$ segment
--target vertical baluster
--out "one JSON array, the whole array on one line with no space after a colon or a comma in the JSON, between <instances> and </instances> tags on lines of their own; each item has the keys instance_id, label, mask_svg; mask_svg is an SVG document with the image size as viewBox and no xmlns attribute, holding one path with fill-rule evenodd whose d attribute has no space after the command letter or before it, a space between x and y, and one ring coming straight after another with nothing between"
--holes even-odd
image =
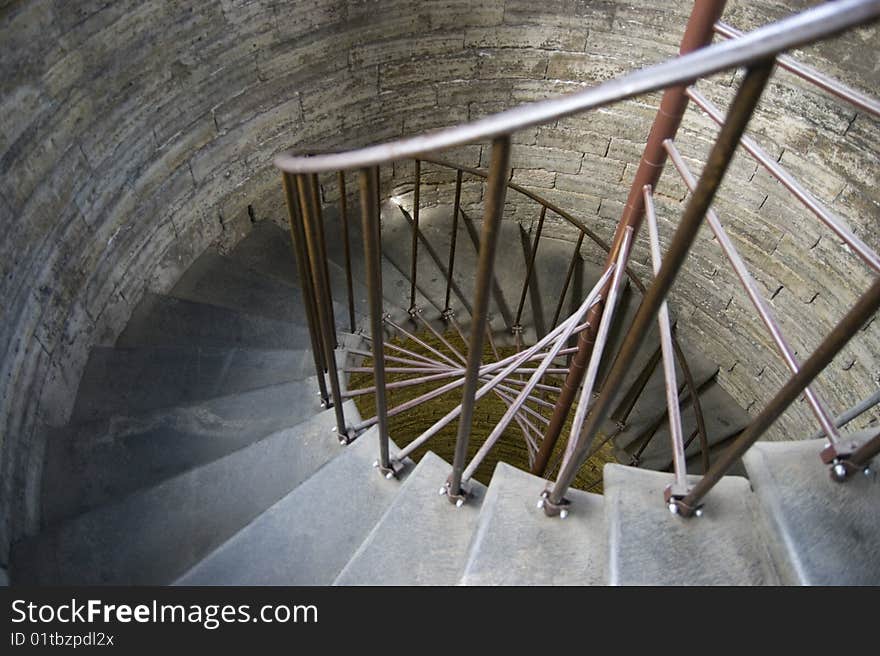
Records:
<instances>
[{"instance_id":1,"label":"vertical baluster","mask_svg":"<svg viewBox=\"0 0 880 656\"><path fill-rule=\"evenodd\" d=\"M338 348L338 342L332 296L332 288L330 281L328 260L326 252L326 242L321 203L321 198L317 173L311 176L311 186L312 202L315 232L317 240L318 252L326 285L326 294L327 308L331 321L330 326L333 348Z\"/></svg>"},{"instance_id":2,"label":"vertical baluster","mask_svg":"<svg viewBox=\"0 0 880 656\"><path fill-rule=\"evenodd\" d=\"M370 324L377 423L379 435L379 454L378 467L385 476L394 476L394 471L390 457L388 429L383 334L382 272L381 267L381 237L379 215L378 190L379 168L363 168L359 173L359 179L366 276L370 317Z\"/></svg>"},{"instance_id":3,"label":"vertical baluster","mask_svg":"<svg viewBox=\"0 0 880 656\"><path fill-rule=\"evenodd\" d=\"M529 287L533 271L540 239L547 210L546 206L542 205L533 245L531 251L519 304L517 310L513 328L516 333L521 332L522 328L520 323L526 297Z\"/></svg>"},{"instance_id":4,"label":"vertical baluster","mask_svg":"<svg viewBox=\"0 0 880 656\"><path fill-rule=\"evenodd\" d=\"M340 210L344 251L345 266L349 316L350 324L350 332L354 333L356 329L354 302L353 284L351 264L350 247L349 226L346 191L344 172L340 170L337 175L340 198Z\"/></svg>"},{"instance_id":5,"label":"vertical baluster","mask_svg":"<svg viewBox=\"0 0 880 656\"><path fill-rule=\"evenodd\" d=\"M673 458L674 483L665 490L667 504L673 498L682 498L688 491L686 458L676 374L670 322L667 302L664 300L660 305L658 312L658 326L660 335L672 454ZM651 187L647 184L643 190L653 272L655 276L659 273L662 259L657 222Z\"/></svg>"},{"instance_id":6,"label":"vertical baluster","mask_svg":"<svg viewBox=\"0 0 880 656\"><path fill-rule=\"evenodd\" d=\"M300 209L300 200L295 193L296 182L291 174L285 172L282 177L283 187L288 210L288 214L292 243L302 290L303 299L310 336L311 348L314 360L322 407L329 407L330 399L326 385L324 374L326 370L323 355L323 343L321 338L314 293L314 285L311 277Z\"/></svg>"},{"instance_id":7,"label":"vertical baluster","mask_svg":"<svg viewBox=\"0 0 880 656\"><path fill-rule=\"evenodd\" d=\"M451 317L450 298L453 276L458 227L458 219L460 210L462 179L463 171L458 168L456 178L456 183L450 245L445 297L443 316L446 318Z\"/></svg>"},{"instance_id":8,"label":"vertical baluster","mask_svg":"<svg viewBox=\"0 0 880 656\"><path fill-rule=\"evenodd\" d=\"M739 141L765 87L773 68L773 60L756 63L748 71L731 105L726 121L717 138L703 171L697 188L691 196L658 275L648 289L607 377L605 388L594 405L590 416L580 434L572 457L562 469L550 494L550 503L545 506L545 512L553 514L553 509L561 504L564 495L585 460L592 437L605 420L614 396L621 384L632 361L684 261L735 152Z\"/></svg>"},{"instance_id":9,"label":"vertical baluster","mask_svg":"<svg viewBox=\"0 0 880 656\"><path fill-rule=\"evenodd\" d=\"M343 410L343 402L335 357L335 331L333 316L330 307L332 303L329 292L329 278L327 274L326 260L322 261L320 214L317 192L316 176L297 175L297 185L302 201L302 212L305 241L308 253L312 278L315 283L317 316L323 345L324 356L331 388L332 400L337 422L336 431L341 442L346 443L350 441Z\"/></svg>"},{"instance_id":10,"label":"vertical baluster","mask_svg":"<svg viewBox=\"0 0 880 656\"><path fill-rule=\"evenodd\" d=\"M558 323L569 287L576 268L577 261L580 256L580 251L586 233L581 231L575 246L565 280L559 298L550 329L555 328Z\"/></svg>"},{"instance_id":11,"label":"vertical baluster","mask_svg":"<svg viewBox=\"0 0 880 656\"><path fill-rule=\"evenodd\" d=\"M510 148L510 136L504 136L493 139L489 176L487 182L487 199L485 205L473 305L467 366L460 417L456 441L452 472L446 486L446 492L451 502L461 505L466 496L460 485L466 459L482 355L483 342L488 322L488 309L493 278L494 263L509 172Z\"/></svg>"},{"instance_id":12,"label":"vertical baluster","mask_svg":"<svg viewBox=\"0 0 880 656\"><path fill-rule=\"evenodd\" d=\"M410 281L411 284L409 314L414 315L416 308L417 261L418 257L418 247L420 204L420 180L421 164L420 160L416 159L414 169L414 195L413 216L411 246L411 258Z\"/></svg>"}]
</instances>

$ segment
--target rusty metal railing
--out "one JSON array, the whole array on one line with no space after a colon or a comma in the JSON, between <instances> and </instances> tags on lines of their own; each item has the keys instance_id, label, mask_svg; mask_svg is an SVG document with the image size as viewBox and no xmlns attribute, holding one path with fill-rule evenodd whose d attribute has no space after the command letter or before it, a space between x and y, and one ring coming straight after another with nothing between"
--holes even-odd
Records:
<instances>
[{"instance_id":1,"label":"rusty metal railing","mask_svg":"<svg viewBox=\"0 0 880 656\"><path fill-rule=\"evenodd\" d=\"M683 40L680 57L570 95L523 106L456 127L347 152L307 156L285 153L274 160L282 172L322 400L335 409L339 438L347 442L369 426L378 426L379 458L376 465L385 476L394 477L399 467L389 451L388 418L461 387L462 403L397 453L403 459L454 419L459 419L451 473L442 491L458 506L467 500L466 482L480 460L466 461L475 402L493 390L509 404L504 421L516 420L532 449L534 472L543 473L578 391L581 398L558 475L541 497L546 514L566 516L565 494L588 455L650 325L659 318L676 482L665 494L672 510L686 517L698 512L702 498L754 441L804 392L831 444L821 455L834 471L862 467L877 449L877 437L846 450L838 444L836 428L823 402L807 387L880 305L880 280L875 281L805 363L797 363L710 206L740 143L860 256L875 272L880 270L880 258L744 134L776 63L876 116L880 104L779 54L880 18L880 0L842 0L820 6L743 35L718 22L723 2L697 2ZM661 89L664 98L614 241L603 246L608 254L603 277L575 313L560 321L561 302L549 332L511 356L499 358L489 325L489 305L493 291L495 259L505 197L511 188L540 202L541 213L512 329L519 327L545 215L551 210L581 229L562 295L568 291L584 236L603 244L588 228L559 208L509 181L513 132ZM791 378L694 487L688 488L684 460L687 445L680 430L679 389L671 362L678 350L665 309L666 298L706 217L793 374ZM382 297L379 166L407 159L416 160L412 232L409 312L414 321L428 327L416 304L421 162L441 162L434 153L471 142L491 140L489 172L457 166L452 235L442 313L469 343L467 353L436 359L397 347L398 356L386 356L385 326L403 330L384 313ZM342 391L334 352L337 344L317 177L318 173L336 173L344 197L344 171L358 171L369 305L376 416L348 426L341 405L351 394ZM671 243L643 294L642 303L594 401L590 403L618 289L642 219L647 214L653 256L660 256L651 192L669 154L692 192ZM478 265L469 307L470 329L466 332L455 323L450 307L455 261L455 233L461 209L461 180L467 172L486 178L481 235L470 235L479 246ZM690 175L671 143L689 98L722 126L699 180ZM454 380L394 408L387 407L386 357L400 361L410 373L436 381L448 376ZM725 117L690 85L707 75L742 66L747 72ZM525 403L536 388L559 394L539 446L535 422L543 423ZM562 387L537 382L554 369L567 376ZM685 368L687 392L699 415L699 391ZM569 368L551 367L556 357L566 353L573 355ZM496 354L495 362L483 363L483 345L486 340ZM713 30L732 39L709 46ZM494 442L488 439L477 455L483 458ZM709 457L705 431L700 436L704 457ZM578 334L578 348L567 347L567 339Z\"/></svg>"}]
</instances>

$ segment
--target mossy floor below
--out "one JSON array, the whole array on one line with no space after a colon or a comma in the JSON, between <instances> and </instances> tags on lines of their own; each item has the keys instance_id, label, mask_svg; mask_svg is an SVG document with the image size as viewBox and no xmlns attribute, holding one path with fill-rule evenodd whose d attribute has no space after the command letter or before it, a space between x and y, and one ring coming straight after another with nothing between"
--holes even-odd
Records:
<instances>
[{"instance_id":1,"label":"mossy floor below","mask_svg":"<svg viewBox=\"0 0 880 656\"><path fill-rule=\"evenodd\" d=\"M462 399L462 387L460 386L409 410L389 418L389 433L394 442L402 447L409 443L460 403ZM517 423L512 421L475 473L474 479L488 486L497 462L501 461L525 471L529 471L529 457L527 443ZM475 408L468 448L468 462L473 457L507 409L506 403L493 392L478 401ZM606 462L616 462L611 445L607 443L583 465L573 484L574 488L602 494L602 468ZM458 419L451 422L412 455L413 460L417 461L429 450L452 463L458 424ZM453 379L443 379L387 391L388 408L393 408L448 383ZM567 421L550 463L552 468L548 478L554 478L559 465L560 453L566 442L572 419L571 415ZM372 393L354 397L359 412L365 418L375 416L375 397ZM457 359L441 341L428 331L417 335L426 344L452 358ZM411 351L432 359L438 359L435 354L408 339L394 338L393 342ZM374 385L372 373L352 373L348 387L353 390ZM466 347L457 333L448 331L443 337L460 353L466 354ZM425 374L387 373L387 382L407 380ZM548 419L553 409L529 402L531 408ZM516 352L515 347L498 347L498 357L503 358ZM496 360L490 345L484 345L484 363ZM530 415L529 420L543 432L547 424ZM560 386L562 378L545 377L543 383ZM543 398L552 404L555 400L555 392L541 392ZM406 366L392 361L386 361L386 368ZM372 367L372 361L367 358L361 366ZM534 435L539 444L542 436Z\"/></svg>"}]
</instances>

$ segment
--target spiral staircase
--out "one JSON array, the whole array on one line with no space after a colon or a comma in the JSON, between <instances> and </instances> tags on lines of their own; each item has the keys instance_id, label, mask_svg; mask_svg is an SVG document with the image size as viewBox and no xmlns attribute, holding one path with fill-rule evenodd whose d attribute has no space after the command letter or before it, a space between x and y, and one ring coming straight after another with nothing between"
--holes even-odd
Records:
<instances>
[{"instance_id":1,"label":"spiral staircase","mask_svg":"<svg viewBox=\"0 0 880 656\"><path fill-rule=\"evenodd\" d=\"M668 367L689 380L697 399L682 397L671 407L667 371L657 367L664 340L661 321L632 346L626 337L639 322L652 291L622 283L613 311L591 401L615 410L600 420L618 462L604 465L602 494L571 488L566 493L563 520L546 517L551 469L542 477L500 460L488 481L470 479L466 499L449 504L452 463L431 450L417 458L397 457L415 435L389 435L391 470L381 464L382 429L361 415L348 372L364 366L378 319L375 294L381 296L383 338L417 349L418 337L447 332L452 324L480 325L470 291L485 274L486 219L474 221L455 203L405 209L388 194L379 200L380 290L366 244L371 240L332 202L317 211L326 258L310 274L329 285L313 308L303 278L310 271L281 222L262 221L228 253L206 250L167 294L146 294L115 344L93 348L80 383L70 424L53 432L46 451L41 532L14 545L10 571L13 584L302 585L462 585L619 584L680 585L866 584L880 582L880 526L876 521L880 490L870 466L840 484L818 457L827 439L753 444L702 497L694 517L684 518L659 492L679 482L683 465L696 485L708 464L750 429L751 417L714 381L717 368L694 344L680 344L681 359ZM556 326L551 309L557 302L567 317L609 273L584 261L570 243L543 237L512 222L500 222L486 323L493 346L529 348ZM316 341L315 308L335 324L335 348L324 349ZM681 413L681 433L693 436L682 449L686 462L678 462L670 412ZM339 404L329 408L323 370L338 371ZM877 436L843 432L840 442L861 445ZM455 268L445 266L442 256L457 244ZM563 374L570 363L563 353L552 361ZM336 363L321 363L317 352L331 353ZM621 360L629 360L625 376L618 371ZM547 419L532 409L533 422ZM489 171L486 187L499 179Z\"/></svg>"},{"instance_id":2,"label":"spiral staircase","mask_svg":"<svg viewBox=\"0 0 880 656\"><path fill-rule=\"evenodd\" d=\"M534 503L546 481L501 462L487 486L474 483L474 498L458 509L437 494L451 465L431 452L389 481L375 473L376 429L372 428L345 447L338 442L333 411L320 405L288 234L272 222L262 222L229 254L207 250L167 295L147 295L114 346L94 348L82 380L71 424L55 433L48 450L43 502L45 530L16 547L12 583L69 584L294 585L361 584L692 584L857 583L877 574L877 530L871 519L879 488L868 476L842 487L830 481L810 442L759 444L744 461L751 480L731 475L709 496L707 514L694 521L672 518L657 493L673 475L616 464L606 464L603 495L572 490L572 514L563 522L548 520ZM394 262L408 250L407 223L394 204L384 203L384 307L403 323L407 315L409 279ZM695 352L688 357L700 385L711 441L720 443L747 424L747 415L712 380L715 368ZM548 242L536 278L549 299L568 263L570 246ZM514 256L502 259L496 280L520 280L525 263L517 224L510 224L500 239ZM428 257L420 259L423 312L441 313L429 300L442 274ZM647 389L633 415L648 422L665 411L662 389ZM339 299L345 294L341 241L328 240L331 272ZM347 351L364 347L362 334L340 332L339 364L359 361ZM672 462L664 435L651 461L660 470ZM355 279L355 317L364 320L366 289ZM793 483L812 491L813 501L787 502ZM461 281L472 275L473 249L461 251ZM432 213L448 221L448 206L423 216L426 235L434 235ZM338 216L326 213L327 234L339 234ZM344 303L335 306L340 330L348 322ZM862 513L842 517L835 508L861 506ZM353 402L347 401L346 416L360 417ZM584 289L597 273L584 269ZM510 340L510 330L501 326L496 337ZM770 466L777 461L787 463L784 475ZM873 547L865 548L864 535L874 535ZM617 444L622 457L629 432Z\"/></svg>"}]
</instances>

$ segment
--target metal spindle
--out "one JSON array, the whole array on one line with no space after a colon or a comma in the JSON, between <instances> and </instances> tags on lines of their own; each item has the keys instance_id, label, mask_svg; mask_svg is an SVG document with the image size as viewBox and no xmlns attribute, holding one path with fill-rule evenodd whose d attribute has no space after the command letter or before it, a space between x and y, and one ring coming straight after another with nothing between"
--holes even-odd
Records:
<instances>
[{"instance_id":1,"label":"metal spindle","mask_svg":"<svg viewBox=\"0 0 880 656\"><path fill-rule=\"evenodd\" d=\"M465 464L477 389L484 337L488 321L488 309L493 275L495 255L503 210L508 177L511 144L510 137L505 135L494 139L492 144L490 172L487 184L487 194L480 243L479 257L475 287L468 356L468 362L452 470L446 489L449 499L459 505L464 502L465 496L461 488L462 475Z\"/></svg>"},{"instance_id":2,"label":"metal spindle","mask_svg":"<svg viewBox=\"0 0 880 656\"><path fill-rule=\"evenodd\" d=\"M667 501L671 498L682 498L687 491L687 469L678 390L668 308L666 300L661 303L658 313L658 321L662 354L663 368L673 461L674 483L666 489ZM659 273L662 259L657 222L651 187L647 184L643 189L653 271L655 276Z\"/></svg>"},{"instance_id":3,"label":"metal spindle","mask_svg":"<svg viewBox=\"0 0 880 656\"><path fill-rule=\"evenodd\" d=\"M556 327L563 308L565 299L573 276L576 268L577 261L580 257L580 251L585 235L581 230L575 246L567 273L559 298L551 326L552 328Z\"/></svg>"},{"instance_id":4,"label":"metal spindle","mask_svg":"<svg viewBox=\"0 0 880 656\"><path fill-rule=\"evenodd\" d=\"M515 332L520 332L522 328L520 321L533 272L540 239L543 228L547 207L542 205L534 240L531 251L524 282L513 326Z\"/></svg>"},{"instance_id":5,"label":"metal spindle","mask_svg":"<svg viewBox=\"0 0 880 656\"><path fill-rule=\"evenodd\" d=\"M331 332L333 348L335 349L339 347L332 296L332 287L330 280L326 243L325 231L322 213L320 189L317 174L312 174L311 179L311 191L315 233L317 239L318 253L323 271L324 279L326 283L326 296L327 310L330 319L329 328Z\"/></svg>"},{"instance_id":6,"label":"metal spindle","mask_svg":"<svg viewBox=\"0 0 880 656\"><path fill-rule=\"evenodd\" d=\"M323 345L320 336L314 292L314 285L311 277L301 216L299 200L295 192L296 182L291 174L285 173L281 176L288 210L288 214L292 243L299 275L310 338L311 347L322 406L329 407L330 399L324 375L325 371L323 352Z\"/></svg>"},{"instance_id":7,"label":"metal spindle","mask_svg":"<svg viewBox=\"0 0 880 656\"><path fill-rule=\"evenodd\" d=\"M753 304L761 320L777 347L786 365L792 373L796 373L799 365L796 355L786 340L778 323L775 319L768 303L761 295L747 267L720 222L714 211L709 209L706 216L707 221L722 251L728 259L749 298ZM812 389L808 388L805 393L809 405L820 425L832 443L839 442L839 435L824 402ZM664 145L689 190L695 189L696 181L677 149L671 141L666 141Z\"/></svg>"},{"instance_id":8,"label":"metal spindle","mask_svg":"<svg viewBox=\"0 0 880 656\"><path fill-rule=\"evenodd\" d=\"M869 266L876 272L880 272L880 256L851 230L843 221L827 208L776 160L772 157L751 138L745 135L741 139L742 147L810 211L842 240ZM720 110L695 88L691 86L685 93L719 126L723 121L723 116Z\"/></svg>"},{"instance_id":9,"label":"metal spindle","mask_svg":"<svg viewBox=\"0 0 880 656\"><path fill-rule=\"evenodd\" d=\"M421 163L419 159L416 159L414 165L414 195L413 216L411 246L411 258L410 281L411 286L410 295L410 305L408 311L412 316L416 310L416 297L418 253L419 231L420 201L420 191Z\"/></svg>"},{"instance_id":10,"label":"metal spindle","mask_svg":"<svg viewBox=\"0 0 880 656\"><path fill-rule=\"evenodd\" d=\"M624 274L631 248L633 231L631 227L626 227L617 258L613 268L614 273L608 289L608 295L598 328L595 343L586 371L575 416L571 428L569 442L566 448L566 454L563 466L568 459L578 441L580 430L586 418L587 412L596 382L600 363L605 354L605 349L616 309L617 300L624 278Z\"/></svg>"},{"instance_id":11,"label":"metal spindle","mask_svg":"<svg viewBox=\"0 0 880 656\"><path fill-rule=\"evenodd\" d=\"M344 172L340 170L337 175L339 193L340 195L340 209L344 254L348 303L350 326L350 332L354 333L356 329L354 298L350 248L349 225L346 191Z\"/></svg>"},{"instance_id":12,"label":"metal spindle","mask_svg":"<svg viewBox=\"0 0 880 656\"><path fill-rule=\"evenodd\" d=\"M301 201L304 233L312 277L315 284L318 324L332 396L332 401L337 423L335 431L343 443L348 443L352 438L346 425L343 408L343 400L335 357L335 330L332 313L330 311L329 278L326 274L326 260L321 261L322 254L320 236L321 232L315 176L297 175L297 186Z\"/></svg>"},{"instance_id":13,"label":"metal spindle","mask_svg":"<svg viewBox=\"0 0 880 656\"><path fill-rule=\"evenodd\" d=\"M683 263L735 152L741 136L759 100L772 71L773 61L762 61L749 69L733 101L726 121L713 147L697 188L690 198L659 273L645 295L628 333L609 372L604 389L595 403L572 456L563 466L549 497L550 503L545 506L545 512L552 514L561 503L564 495L584 461L589 449L591 438L606 419L611 404L658 310Z\"/></svg>"},{"instance_id":14,"label":"metal spindle","mask_svg":"<svg viewBox=\"0 0 880 656\"><path fill-rule=\"evenodd\" d=\"M443 317L448 317L451 311L450 304L450 298L455 260L455 256L458 228L458 220L460 208L461 198L462 177L463 173L461 169L458 169L456 175L456 184L454 202L450 244L445 297L443 312Z\"/></svg>"},{"instance_id":15,"label":"metal spindle","mask_svg":"<svg viewBox=\"0 0 880 656\"><path fill-rule=\"evenodd\" d=\"M378 167L362 169L359 173L360 199L362 214L362 231L364 239L365 269L369 303L373 366L373 373L375 385L376 420L379 436L379 458L378 463L380 471L386 476L395 474L390 455L388 428L383 329L382 282L381 259L381 238L379 220L379 206L377 201L378 175Z\"/></svg>"}]
</instances>

